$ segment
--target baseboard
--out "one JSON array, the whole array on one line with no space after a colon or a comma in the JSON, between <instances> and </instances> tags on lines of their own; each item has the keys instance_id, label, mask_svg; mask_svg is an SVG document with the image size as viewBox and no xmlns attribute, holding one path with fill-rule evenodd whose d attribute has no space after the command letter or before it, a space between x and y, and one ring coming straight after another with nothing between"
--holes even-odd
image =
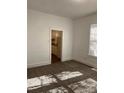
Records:
<instances>
[{"instance_id":1,"label":"baseboard","mask_svg":"<svg viewBox=\"0 0 124 93\"><path fill-rule=\"evenodd\" d=\"M52 63L40 63L38 64L33 64L27 65L27 68L32 68L36 67L43 66L51 64Z\"/></svg>"},{"instance_id":2,"label":"baseboard","mask_svg":"<svg viewBox=\"0 0 124 93\"><path fill-rule=\"evenodd\" d=\"M75 61L86 65L94 68L97 68L97 66L87 63L89 62L84 62L73 59L73 61Z\"/></svg>"},{"instance_id":3,"label":"baseboard","mask_svg":"<svg viewBox=\"0 0 124 93\"><path fill-rule=\"evenodd\" d=\"M32 68L36 67L43 66L51 64L50 62L44 62L46 63L33 64L31 64L27 65L27 68ZM89 62L84 62L73 59L68 59L70 60L64 60L61 62L74 61L75 61L86 65L92 67L97 68L97 66L87 63Z\"/></svg>"},{"instance_id":4,"label":"baseboard","mask_svg":"<svg viewBox=\"0 0 124 93\"><path fill-rule=\"evenodd\" d=\"M72 60L71 58L67 59L62 59L62 62L64 62Z\"/></svg>"}]
</instances>

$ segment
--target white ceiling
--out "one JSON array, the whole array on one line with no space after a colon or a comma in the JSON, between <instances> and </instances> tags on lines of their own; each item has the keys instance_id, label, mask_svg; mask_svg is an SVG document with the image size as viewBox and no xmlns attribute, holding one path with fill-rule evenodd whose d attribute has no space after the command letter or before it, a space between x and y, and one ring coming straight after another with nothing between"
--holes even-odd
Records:
<instances>
[{"instance_id":1,"label":"white ceiling","mask_svg":"<svg viewBox=\"0 0 124 93\"><path fill-rule=\"evenodd\" d=\"M28 9L31 9L43 12L52 14L56 15L61 16L72 18L76 18L87 15L93 13L97 11L97 0L27 0L27 5Z\"/></svg>"}]
</instances>

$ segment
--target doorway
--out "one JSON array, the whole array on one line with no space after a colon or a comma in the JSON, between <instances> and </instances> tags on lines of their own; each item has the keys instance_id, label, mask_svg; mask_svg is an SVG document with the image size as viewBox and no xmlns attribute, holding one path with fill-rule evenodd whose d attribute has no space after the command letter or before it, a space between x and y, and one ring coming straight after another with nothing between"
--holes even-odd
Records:
<instances>
[{"instance_id":1,"label":"doorway","mask_svg":"<svg viewBox=\"0 0 124 93\"><path fill-rule=\"evenodd\" d=\"M52 64L55 63L61 62L62 58L62 39L63 31L51 30L51 62Z\"/></svg>"}]
</instances>

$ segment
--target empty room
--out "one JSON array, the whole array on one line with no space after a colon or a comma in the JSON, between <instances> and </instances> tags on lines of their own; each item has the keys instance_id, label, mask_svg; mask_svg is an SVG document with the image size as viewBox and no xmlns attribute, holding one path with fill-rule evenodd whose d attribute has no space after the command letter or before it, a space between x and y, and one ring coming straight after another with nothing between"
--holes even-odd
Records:
<instances>
[{"instance_id":1,"label":"empty room","mask_svg":"<svg viewBox=\"0 0 124 93\"><path fill-rule=\"evenodd\" d=\"M27 0L27 92L30 93L97 93L97 0Z\"/></svg>"}]
</instances>

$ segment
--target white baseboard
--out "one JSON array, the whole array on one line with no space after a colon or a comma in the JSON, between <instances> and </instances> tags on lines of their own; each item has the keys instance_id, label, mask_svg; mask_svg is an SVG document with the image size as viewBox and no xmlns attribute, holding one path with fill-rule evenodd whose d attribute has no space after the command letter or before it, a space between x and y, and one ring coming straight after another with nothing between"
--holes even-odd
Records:
<instances>
[{"instance_id":1,"label":"white baseboard","mask_svg":"<svg viewBox=\"0 0 124 93\"><path fill-rule=\"evenodd\" d=\"M33 64L31 64L27 65L27 68L31 68L41 66L52 64L47 62L45 63Z\"/></svg>"},{"instance_id":2,"label":"white baseboard","mask_svg":"<svg viewBox=\"0 0 124 93\"><path fill-rule=\"evenodd\" d=\"M87 65L92 67L97 68L97 65L96 64L88 63L90 62L81 61L73 59L73 60Z\"/></svg>"}]
</instances>

